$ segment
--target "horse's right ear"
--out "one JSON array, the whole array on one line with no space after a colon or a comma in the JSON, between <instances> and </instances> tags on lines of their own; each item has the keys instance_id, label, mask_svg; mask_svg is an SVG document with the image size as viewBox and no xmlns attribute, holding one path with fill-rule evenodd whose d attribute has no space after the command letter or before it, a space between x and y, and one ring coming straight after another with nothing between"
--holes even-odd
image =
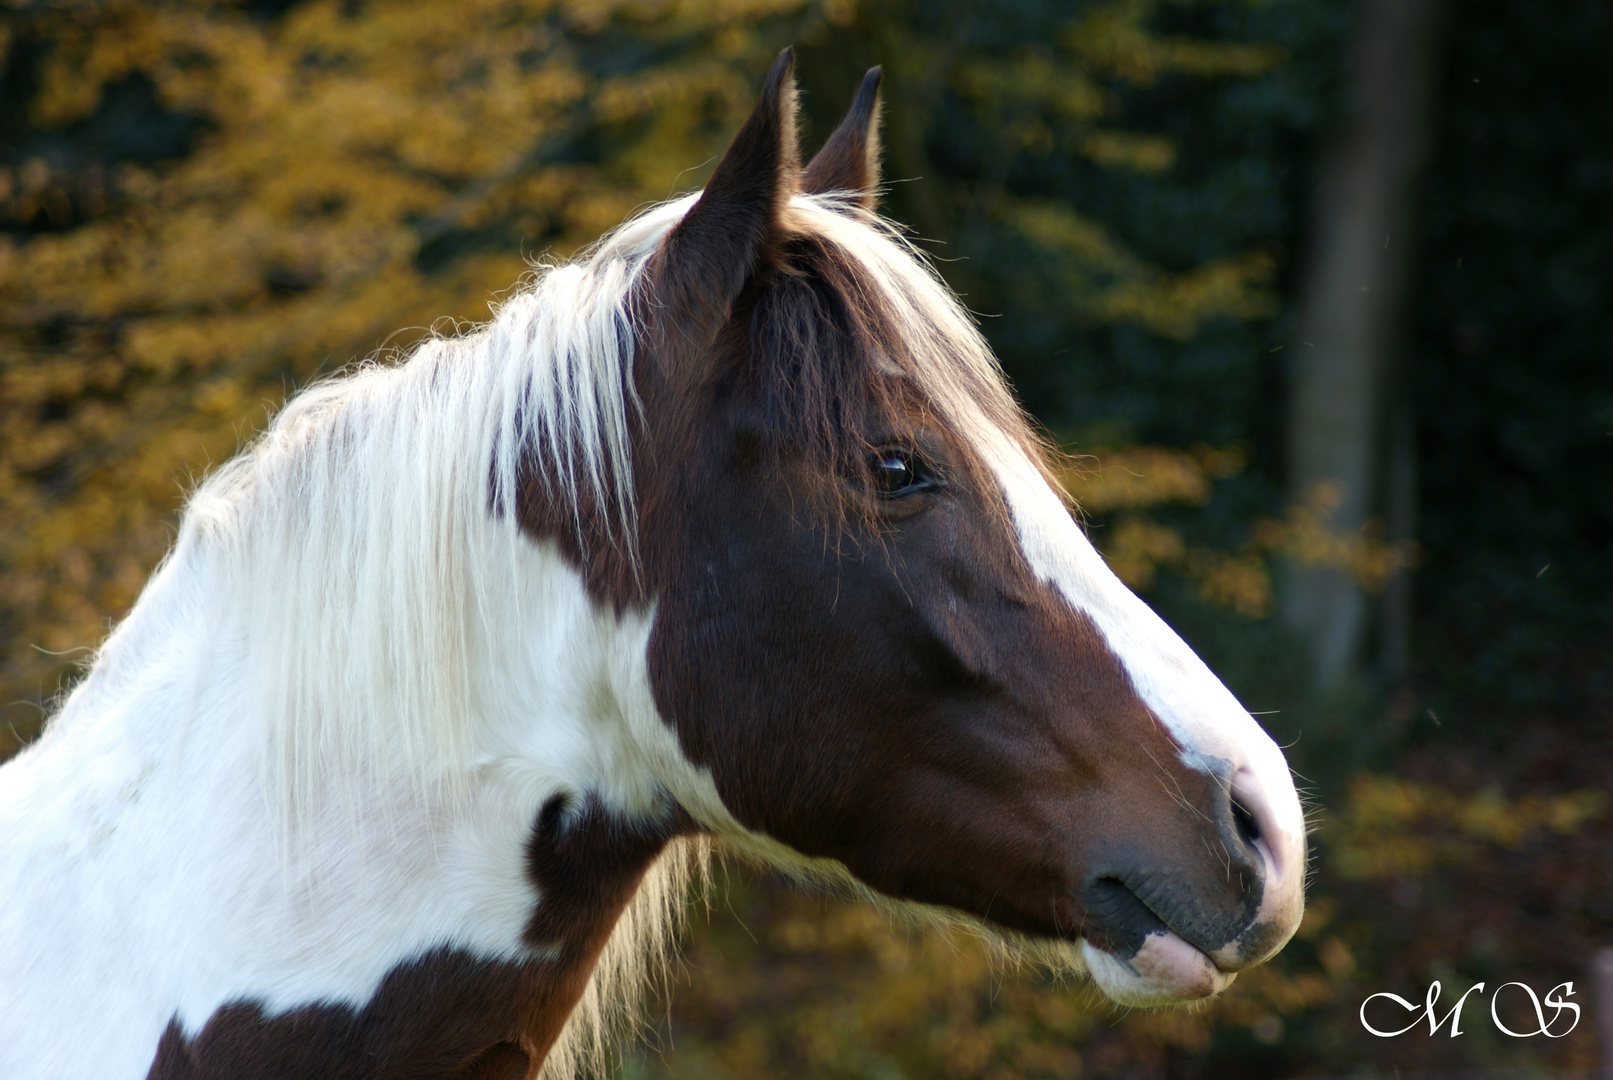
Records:
<instances>
[{"instance_id":1,"label":"horse's right ear","mask_svg":"<svg viewBox=\"0 0 1613 1080\"><path fill-rule=\"evenodd\" d=\"M879 139L881 67L876 66L867 72L854 102L847 114L825 144L805 168L801 182L802 190L812 195L836 191L852 193L864 209L872 210L879 179L880 144Z\"/></svg>"},{"instance_id":2,"label":"horse's right ear","mask_svg":"<svg viewBox=\"0 0 1613 1080\"><path fill-rule=\"evenodd\" d=\"M766 264L782 235L780 218L784 205L798 187L799 163L796 136L796 96L793 49L781 51L767 78L761 97L714 171L702 195L678 225L671 230L646 270L656 320L698 348L708 345L728 319L733 303L753 274Z\"/></svg>"}]
</instances>

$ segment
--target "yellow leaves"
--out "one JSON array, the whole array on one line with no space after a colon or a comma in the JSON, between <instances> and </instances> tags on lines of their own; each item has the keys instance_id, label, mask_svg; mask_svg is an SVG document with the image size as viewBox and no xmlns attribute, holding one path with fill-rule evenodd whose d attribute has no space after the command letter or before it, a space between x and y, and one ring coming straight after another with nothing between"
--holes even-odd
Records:
<instances>
[{"instance_id":1,"label":"yellow leaves","mask_svg":"<svg viewBox=\"0 0 1613 1080\"><path fill-rule=\"evenodd\" d=\"M1099 295L1090 308L1099 319L1111 322L1130 321L1173 340L1186 341L1196 335L1201 324L1214 318L1251 319L1270 317L1279 306L1276 295L1268 288L1276 268L1271 258L1263 252L1247 252L1211 261L1178 274L1154 273L1117 284Z\"/></svg>"},{"instance_id":2,"label":"yellow leaves","mask_svg":"<svg viewBox=\"0 0 1613 1080\"><path fill-rule=\"evenodd\" d=\"M1080 508L1093 513L1124 511L1106 528L1098 531L1095 538L1112 570L1133 589L1149 589L1162 566L1178 569L1193 580L1202 598L1251 618L1263 616L1270 607L1272 587L1264 550L1252 547L1233 553L1188 546L1180 531L1134 511L1166 504L1201 506L1210 500L1214 482L1239 473L1247 463L1240 447L1219 450L1202 444L1189 452L1159 447L1131 447L1099 454L1091 460L1071 460L1058 477Z\"/></svg>"},{"instance_id":3,"label":"yellow leaves","mask_svg":"<svg viewBox=\"0 0 1613 1080\"><path fill-rule=\"evenodd\" d=\"M1282 58L1273 47L1156 36L1148 27L1157 0L1116 0L1094 6L1061 33L1055 47L1031 47L1012 57L972 57L959 63L954 81L959 91L991 114L1001 117L1004 142L1039 155L1067 146L1100 166L1157 175L1174 167L1176 144L1163 135L1095 129L1093 123L1116 110L1116 98L1100 81L1115 78L1139 86L1150 85L1169 72L1197 76L1251 76L1268 70ZM1263 285L1270 273L1245 255L1207 268L1179 284L1172 309L1219 303L1238 318L1269 314L1270 302L1234 290L1251 279ZM1194 318L1160 318L1141 295L1131 294L1114 299L1120 316L1170 328L1162 331L1173 336L1191 335ZM1062 239L1077 257L1097 258L1101 266L1114 261L1113 242L1084 235ZM1042 234L1056 247L1070 226L1045 222L1025 228L1028 235Z\"/></svg>"},{"instance_id":4,"label":"yellow leaves","mask_svg":"<svg viewBox=\"0 0 1613 1080\"><path fill-rule=\"evenodd\" d=\"M1186 547L1179 531L1136 516L1121 517L1105 538L1102 550L1110 566L1119 577L1134 589L1145 589L1152 586L1158 566L1180 564L1186 555Z\"/></svg>"},{"instance_id":5,"label":"yellow leaves","mask_svg":"<svg viewBox=\"0 0 1613 1080\"><path fill-rule=\"evenodd\" d=\"M1339 873L1350 879L1408 878L1425 874L1441 863L1463 863L1480 844L1514 850L1548 833L1570 835L1606 811L1609 799L1605 791L1586 789L1561 795L1507 798L1496 788L1465 796L1444 788L1390 776L1362 775L1352 780L1348 802L1338 813L1330 815L1322 833Z\"/></svg>"},{"instance_id":6,"label":"yellow leaves","mask_svg":"<svg viewBox=\"0 0 1613 1080\"><path fill-rule=\"evenodd\" d=\"M144 320L132 327L127 338L126 354L131 364L160 377L170 377L184 368L194 366L211 366L227 355L232 346L219 332L220 326L209 324L212 320L179 317L175 318Z\"/></svg>"},{"instance_id":7,"label":"yellow leaves","mask_svg":"<svg viewBox=\"0 0 1613 1080\"><path fill-rule=\"evenodd\" d=\"M1172 168L1176 159L1176 146L1169 138L1114 131L1095 131L1082 136L1076 143L1082 154L1100 166L1107 168L1123 168L1146 174L1161 174Z\"/></svg>"},{"instance_id":8,"label":"yellow leaves","mask_svg":"<svg viewBox=\"0 0 1613 1080\"><path fill-rule=\"evenodd\" d=\"M162 8L154 37L160 41L159 50L150 57L144 71L157 85L162 101L171 108L209 117L213 123L234 125L268 118L287 100L292 73L285 57L277 54L258 29L244 14L214 11L209 18L199 19L181 7Z\"/></svg>"},{"instance_id":9,"label":"yellow leaves","mask_svg":"<svg viewBox=\"0 0 1613 1080\"><path fill-rule=\"evenodd\" d=\"M118 379L117 363L104 357L96 359L80 356L55 356L24 363L10 364L0 370L0 397L14 404L35 407L52 399L71 399L91 390L110 390L116 386Z\"/></svg>"},{"instance_id":10,"label":"yellow leaves","mask_svg":"<svg viewBox=\"0 0 1613 1080\"><path fill-rule=\"evenodd\" d=\"M623 7L643 9L640 18L660 16L662 9L684 22L702 26L712 24L726 24L736 21L753 22L801 11L808 6L808 0L650 0L636 3L631 0Z\"/></svg>"},{"instance_id":11,"label":"yellow leaves","mask_svg":"<svg viewBox=\"0 0 1613 1080\"><path fill-rule=\"evenodd\" d=\"M712 99L721 100L728 109L748 108L752 94L748 82L736 72L708 62L695 61L665 68L650 70L635 77L616 80L601 88L593 100L593 108L600 117L608 121L619 122L635 119L654 112L665 105L692 105Z\"/></svg>"},{"instance_id":12,"label":"yellow leaves","mask_svg":"<svg viewBox=\"0 0 1613 1080\"><path fill-rule=\"evenodd\" d=\"M1235 447L1221 451L1203 444L1190 451L1148 446L1129 447L1105 452L1095 457L1069 460L1058 478L1081 508L1096 513L1174 503L1200 506L1209 501L1214 481L1239 473L1246 463L1242 451Z\"/></svg>"},{"instance_id":13,"label":"yellow leaves","mask_svg":"<svg viewBox=\"0 0 1613 1080\"><path fill-rule=\"evenodd\" d=\"M1004 200L998 214L1034 245L1066 257L1072 300L1097 322L1133 322L1163 336L1184 342L1194 336L1204 322L1217 318L1250 319L1267 317L1276 311L1277 297L1269 287L1276 269L1271 257L1263 252L1251 251L1214 260L1180 273L1168 273L1148 266L1102 228L1061 203ZM1164 144L1151 152L1164 154Z\"/></svg>"},{"instance_id":14,"label":"yellow leaves","mask_svg":"<svg viewBox=\"0 0 1613 1080\"><path fill-rule=\"evenodd\" d=\"M1560 835L1571 835L1577 832L1584 824L1601 816L1608 806L1608 793L1602 790L1585 789L1568 795L1544 800L1532 799L1523 800L1525 816L1533 815L1547 828Z\"/></svg>"},{"instance_id":15,"label":"yellow leaves","mask_svg":"<svg viewBox=\"0 0 1613 1080\"><path fill-rule=\"evenodd\" d=\"M1038 109L1054 119L1073 123L1078 129L1113 110L1115 100L1099 80L1116 79L1138 86L1150 86L1169 73L1200 77L1250 77L1268 71L1283 59L1282 49L1270 45L1220 42L1156 35L1148 27L1160 0L1112 0L1094 5L1063 30L1053 48L1031 48L1010 59L973 57L959 65L957 86L966 95L1002 114L1026 107ZM1088 132L1078 138L1079 149L1100 164L1161 173L1174 163L1174 147L1164 137Z\"/></svg>"},{"instance_id":16,"label":"yellow leaves","mask_svg":"<svg viewBox=\"0 0 1613 1080\"><path fill-rule=\"evenodd\" d=\"M75 442L73 430L69 424L59 422L40 424L30 433L31 437L25 442L14 447L10 456L15 468L27 472L46 468L66 457Z\"/></svg>"},{"instance_id":17,"label":"yellow leaves","mask_svg":"<svg viewBox=\"0 0 1613 1080\"><path fill-rule=\"evenodd\" d=\"M1389 544L1380 539L1376 524L1351 532L1338 531L1330 522L1338 493L1325 485L1312 490L1277 519L1265 518L1255 521L1249 540L1233 552L1188 545L1178 529L1158 523L1140 510L1170 504L1201 507L1211 499L1214 482L1239 473L1247 463L1239 447L1221 450L1202 445L1187 451L1158 447L1130 447L1065 461L1057 477L1078 506L1088 513L1117 515L1093 536L1113 571L1133 589L1151 588L1161 567L1175 569L1192 581L1201 598L1254 619L1268 614L1274 597L1270 562L1277 557L1310 566L1324 566L1342 570L1373 591L1415 563L1416 548L1409 543Z\"/></svg>"},{"instance_id":18,"label":"yellow leaves","mask_svg":"<svg viewBox=\"0 0 1613 1080\"><path fill-rule=\"evenodd\" d=\"M219 379L199 385L191 397L197 412L216 417L234 416L243 411L244 397L241 386L228 379Z\"/></svg>"},{"instance_id":19,"label":"yellow leaves","mask_svg":"<svg viewBox=\"0 0 1613 1080\"><path fill-rule=\"evenodd\" d=\"M1093 7L1067 29L1063 37L1063 45L1100 75L1118 78L1138 86L1150 86L1165 75L1173 73L1203 77L1256 75L1268 70L1282 60L1283 50L1273 45L1226 43L1158 36L1148 30L1147 24L1161 0L1115 0Z\"/></svg>"},{"instance_id":20,"label":"yellow leaves","mask_svg":"<svg viewBox=\"0 0 1613 1080\"><path fill-rule=\"evenodd\" d=\"M811 1075L867 1075L872 1054L922 1062L926 1065L902 1074L965 1077L1024 1075L1002 1068L1036 1062L1069 1062L1068 1035L1094 1024L1081 990L1032 986L1019 979L1006 984L987 946L968 933L935 928L920 930L892 924L865 903L781 895L768 922L743 936L731 971L704 971L689 991L726 1017L724 1038L696 1058L679 1053L701 1076L748 1077L778 1074L781 1050L788 1054L791 1071ZM805 973L833 969L844 985L833 994L800 996L779 1007L791 986L745 985L767 975L752 959L752 947L776 958L785 971ZM711 951L712 933L698 934L694 949L701 967L715 967L725 959ZM988 1004L999 993L1013 996L1013 1005L993 1010ZM800 975L788 980L799 987Z\"/></svg>"},{"instance_id":21,"label":"yellow leaves","mask_svg":"<svg viewBox=\"0 0 1613 1080\"><path fill-rule=\"evenodd\" d=\"M565 0L553 5L568 29L583 34L596 34L613 22L629 25L641 32L661 27L674 35L738 23L757 22L800 11L808 6L809 0ZM835 10L843 11L843 3Z\"/></svg>"},{"instance_id":22,"label":"yellow leaves","mask_svg":"<svg viewBox=\"0 0 1613 1080\"><path fill-rule=\"evenodd\" d=\"M201 12L191 5L154 5L126 2L101 5L92 18L63 14L52 28L52 48L47 52L40 72L41 90L30 105L31 119L44 126L64 126L89 116L100 105L105 87L133 74L145 75L156 86L161 103L171 108L221 119L243 113L260 116L283 100L284 60L277 62L261 33L244 14L215 8Z\"/></svg>"},{"instance_id":23,"label":"yellow leaves","mask_svg":"<svg viewBox=\"0 0 1613 1080\"><path fill-rule=\"evenodd\" d=\"M113 3L101 13L99 26L62 14L53 28L53 48L46 54L39 71L40 91L30 104L31 119L38 124L61 127L90 115L99 106L105 85L133 72L148 68L164 49L159 16L132 3Z\"/></svg>"},{"instance_id":24,"label":"yellow leaves","mask_svg":"<svg viewBox=\"0 0 1613 1080\"><path fill-rule=\"evenodd\" d=\"M1267 550L1281 553L1301 565L1327 567L1344 571L1369 590L1380 590L1391 576L1414 565L1417 553L1413 545L1406 542L1391 544L1380 540L1376 525L1350 534L1332 529L1330 518L1341 500L1337 487L1326 483L1316 485L1301 496L1280 520L1266 519L1255 524L1255 544Z\"/></svg>"},{"instance_id":25,"label":"yellow leaves","mask_svg":"<svg viewBox=\"0 0 1613 1080\"><path fill-rule=\"evenodd\" d=\"M38 214L55 224L64 224L72 218L73 200L65 189L72 179L64 170L55 169L42 157L34 156L24 160L18 168L0 166L0 220L7 218L18 223L27 222ZM104 207L104 191L80 189L80 201L96 200ZM14 251L14 242L8 237L4 239L0 255Z\"/></svg>"},{"instance_id":26,"label":"yellow leaves","mask_svg":"<svg viewBox=\"0 0 1613 1080\"><path fill-rule=\"evenodd\" d=\"M1066 204L1042 201L1014 200L1004 204L999 211L1000 215L1030 241L1040 246L1068 255L1085 269L1117 276L1140 277L1146 273L1146 265L1128 251L1101 226L1078 214Z\"/></svg>"},{"instance_id":27,"label":"yellow leaves","mask_svg":"<svg viewBox=\"0 0 1613 1080\"><path fill-rule=\"evenodd\" d=\"M1246 549L1237 553L1226 553L1203 548L1194 548L1188 552L1184 561L1186 573L1194 582L1201 597L1210 602L1232 610L1248 618L1260 618L1270 611L1273 591L1271 577L1266 561L1258 551Z\"/></svg>"},{"instance_id":28,"label":"yellow leaves","mask_svg":"<svg viewBox=\"0 0 1613 1080\"><path fill-rule=\"evenodd\" d=\"M1007 114L1028 106L1079 126L1112 112L1115 98L1080 68L1041 52L1021 53L1010 60L992 57L970 57L960 62L955 80L962 94L996 114Z\"/></svg>"}]
</instances>

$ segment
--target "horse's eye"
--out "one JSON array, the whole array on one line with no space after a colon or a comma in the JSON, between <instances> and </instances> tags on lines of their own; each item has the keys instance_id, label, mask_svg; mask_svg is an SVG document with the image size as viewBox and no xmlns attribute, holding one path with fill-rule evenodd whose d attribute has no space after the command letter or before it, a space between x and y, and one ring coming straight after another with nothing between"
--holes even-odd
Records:
<instances>
[{"instance_id":1,"label":"horse's eye","mask_svg":"<svg viewBox=\"0 0 1613 1080\"><path fill-rule=\"evenodd\" d=\"M875 451L870 460L870 470L874 489L881 498L900 498L940 486L940 481L926 463L909 449L892 447Z\"/></svg>"}]
</instances>

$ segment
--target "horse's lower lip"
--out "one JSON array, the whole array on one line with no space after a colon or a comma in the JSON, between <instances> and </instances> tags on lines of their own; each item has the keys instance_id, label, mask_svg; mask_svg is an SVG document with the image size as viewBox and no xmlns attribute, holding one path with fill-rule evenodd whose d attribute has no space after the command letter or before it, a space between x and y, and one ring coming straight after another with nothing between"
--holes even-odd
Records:
<instances>
[{"instance_id":1,"label":"horse's lower lip","mask_svg":"<svg viewBox=\"0 0 1613 1080\"><path fill-rule=\"evenodd\" d=\"M1082 952L1092 977L1106 996L1120 1004L1157 1005L1198 1000L1214 996L1231 984L1237 974L1223 971L1210 957L1171 931L1148 934L1135 954L1125 961L1083 940Z\"/></svg>"}]
</instances>

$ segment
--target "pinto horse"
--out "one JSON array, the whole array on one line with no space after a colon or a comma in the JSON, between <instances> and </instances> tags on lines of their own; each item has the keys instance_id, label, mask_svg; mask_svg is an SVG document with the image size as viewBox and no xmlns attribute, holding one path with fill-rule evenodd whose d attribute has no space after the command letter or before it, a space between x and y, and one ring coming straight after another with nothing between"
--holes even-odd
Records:
<instances>
[{"instance_id":1,"label":"pinto horse","mask_svg":"<svg viewBox=\"0 0 1613 1080\"><path fill-rule=\"evenodd\" d=\"M405 364L368 366L297 394L260 439L199 486L167 559L38 742L0 770L0 1077L25 1078L513 1077L569 1074L597 1059L609 1023L667 938L713 838L728 849L907 908L967 919L1033 951L1061 951L1118 1003L1202 1000L1281 948L1300 920L1305 853L1303 814L1281 751L1189 648L1105 567L1052 483L1039 446L970 317L898 231L875 214L879 71L871 71L846 119L804 169L796 158L792 57L787 50L705 190L637 215L573 263L551 267L472 334L426 341Z\"/></svg>"}]
</instances>

